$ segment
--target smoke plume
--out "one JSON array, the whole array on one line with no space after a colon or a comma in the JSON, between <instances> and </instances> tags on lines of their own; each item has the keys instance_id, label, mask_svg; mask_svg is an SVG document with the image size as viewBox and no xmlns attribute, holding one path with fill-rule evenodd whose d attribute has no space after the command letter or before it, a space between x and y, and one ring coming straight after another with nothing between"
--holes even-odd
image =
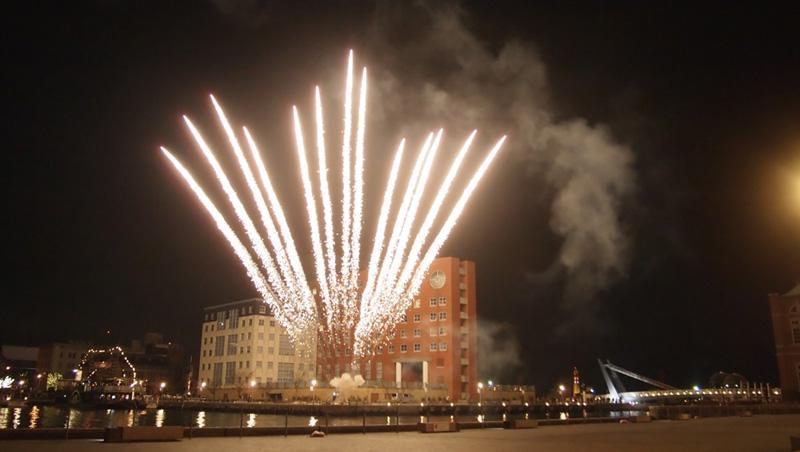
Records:
<instances>
[{"instance_id":1,"label":"smoke plume","mask_svg":"<svg viewBox=\"0 0 800 452\"><path fill-rule=\"evenodd\" d=\"M369 108L389 125L406 127L405 136L421 135L433 124L446 124L451 136L457 137L478 126L483 135L495 136L508 131L512 163L522 163L529 179L545 187L543 199L550 199L550 230L561 239L560 249L549 269L530 268L529 284L557 286L567 311L584 313L569 318L579 319L588 312L591 318L593 297L626 274L629 241L620 216L621 207L632 199L635 189L632 151L615 141L608 129L602 125L592 125L582 118L557 119L552 106L546 66L536 48L530 43L511 41L494 50L487 47L465 26L463 12L456 5L410 4L386 4L379 8L371 37L373 65L384 71L373 78L378 85L376 98Z\"/></svg>"}]
</instances>

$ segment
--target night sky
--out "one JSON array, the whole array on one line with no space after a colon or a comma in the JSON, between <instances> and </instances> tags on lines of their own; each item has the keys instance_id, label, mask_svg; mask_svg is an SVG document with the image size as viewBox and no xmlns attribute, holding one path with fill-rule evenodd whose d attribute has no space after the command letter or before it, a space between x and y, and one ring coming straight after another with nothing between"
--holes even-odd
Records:
<instances>
[{"instance_id":1,"label":"night sky","mask_svg":"<svg viewBox=\"0 0 800 452\"><path fill-rule=\"evenodd\" d=\"M510 41L537 55L546 76L547 110L555 123L578 118L630 152L630 185L615 207L624 264L588 290L571 292L570 275L554 266L565 239L553 230L552 204L559 191L546 177L550 153L527 148L516 125L451 124L446 117L433 119L456 129L486 128L481 150L501 131L509 133L511 150L494 165L441 254L474 260L477 264L479 315L501 335L496 339L511 362L482 376L546 387L567 379L573 365L583 369L590 383L600 384L597 357L679 386L705 383L714 371L739 371L753 381L777 381L766 294L787 291L800 279L800 195L791 193L793 180L800 180L800 49L797 31L798 12L774 5L677 7L668 2L558 2L550 6L493 2L438 5L359 2L198 2L103 1L97 2L23 2L5 11L3 22L3 156L5 272L0 335L1 344L32 345L55 340L83 339L126 342L148 331L161 331L193 352L199 341L201 307L256 296L241 267L200 206L157 149L166 144L211 188L210 174L179 119L188 113L223 154L223 134L214 122L207 94L214 91L236 124L248 124L260 144L297 236L307 234L288 113L293 102L309 113L313 85L320 82L327 97L329 139L338 135L337 111L346 52L351 47L375 77L390 73L410 87L424 75L446 82L458 69L438 67L436 58L411 58L415 51L424 53L432 20L445 10L486 55L497 56ZM390 111L367 132L367 218L376 217L390 154L400 133L415 131L416 117L394 117ZM500 98L482 113L505 110ZM519 162L540 161L534 169Z\"/></svg>"}]
</instances>

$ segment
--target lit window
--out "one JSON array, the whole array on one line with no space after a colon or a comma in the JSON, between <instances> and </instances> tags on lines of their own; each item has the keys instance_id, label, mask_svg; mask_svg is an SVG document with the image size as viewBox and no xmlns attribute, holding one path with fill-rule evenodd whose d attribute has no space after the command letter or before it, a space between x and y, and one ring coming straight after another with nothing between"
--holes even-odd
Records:
<instances>
[{"instance_id":1,"label":"lit window","mask_svg":"<svg viewBox=\"0 0 800 452\"><path fill-rule=\"evenodd\" d=\"M400 348L400 352L403 353L407 352L407 345L405 344L401 344Z\"/></svg>"},{"instance_id":2,"label":"lit window","mask_svg":"<svg viewBox=\"0 0 800 452\"><path fill-rule=\"evenodd\" d=\"M421 345L419 343L415 343L413 346L413 348L414 352L418 352L421 351Z\"/></svg>"},{"instance_id":3,"label":"lit window","mask_svg":"<svg viewBox=\"0 0 800 452\"><path fill-rule=\"evenodd\" d=\"M436 313L430 313L430 316L429 314L430 321L436 321L437 317L436 318Z\"/></svg>"},{"instance_id":4,"label":"lit window","mask_svg":"<svg viewBox=\"0 0 800 452\"><path fill-rule=\"evenodd\" d=\"M446 328L444 327L439 327L438 334L440 336L445 336L446 334Z\"/></svg>"},{"instance_id":5,"label":"lit window","mask_svg":"<svg viewBox=\"0 0 800 452\"><path fill-rule=\"evenodd\" d=\"M447 318L447 312L440 312L439 315L439 319L440 321L448 319Z\"/></svg>"},{"instance_id":6,"label":"lit window","mask_svg":"<svg viewBox=\"0 0 800 452\"><path fill-rule=\"evenodd\" d=\"M432 351L437 351L437 343L433 342L435 343L430 343L429 350Z\"/></svg>"},{"instance_id":7,"label":"lit window","mask_svg":"<svg viewBox=\"0 0 800 452\"><path fill-rule=\"evenodd\" d=\"M419 299L415 299L414 302L414 308L420 308L420 304L421 304Z\"/></svg>"},{"instance_id":8,"label":"lit window","mask_svg":"<svg viewBox=\"0 0 800 452\"><path fill-rule=\"evenodd\" d=\"M439 345L439 350L442 351L446 351L447 349L447 343L445 342L441 342Z\"/></svg>"},{"instance_id":9,"label":"lit window","mask_svg":"<svg viewBox=\"0 0 800 452\"><path fill-rule=\"evenodd\" d=\"M429 330L429 336L436 336L437 334L437 328L435 327L431 327Z\"/></svg>"}]
</instances>

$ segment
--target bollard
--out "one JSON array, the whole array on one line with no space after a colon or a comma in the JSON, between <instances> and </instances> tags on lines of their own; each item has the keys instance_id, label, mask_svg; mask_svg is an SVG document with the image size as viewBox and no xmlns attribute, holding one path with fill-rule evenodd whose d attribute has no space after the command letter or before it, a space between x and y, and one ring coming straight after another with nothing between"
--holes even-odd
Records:
<instances>
[{"instance_id":1,"label":"bollard","mask_svg":"<svg viewBox=\"0 0 800 452\"><path fill-rule=\"evenodd\" d=\"M396 408L396 433L399 433L399 405L397 405Z\"/></svg>"},{"instance_id":2,"label":"bollard","mask_svg":"<svg viewBox=\"0 0 800 452\"><path fill-rule=\"evenodd\" d=\"M288 416L289 412L287 408L285 416L285 430L284 435L285 437L288 436Z\"/></svg>"},{"instance_id":3,"label":"bollard","mask_svg":"<svg viewBox=\"0 0 800 452\"><path fill-rule=\"evenodd\" d=\"M366 434L366 415L364 412L362 415L362 433L365 434Z\"/></svg>"}]
</instances>

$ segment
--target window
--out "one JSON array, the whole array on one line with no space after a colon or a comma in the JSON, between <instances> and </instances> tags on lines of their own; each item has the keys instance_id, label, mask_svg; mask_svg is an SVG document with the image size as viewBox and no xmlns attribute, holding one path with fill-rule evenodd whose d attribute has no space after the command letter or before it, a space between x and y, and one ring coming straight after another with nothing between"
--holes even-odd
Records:
<instances>
[{"instance_id":1,"label":"window","mask_svg":"<svg viewBox=\"0 0 800 452\"><path fill-rule=\"evenodd\" d=\"M227 362L225 368L225 385L229 385L234 384L235 380L234 379L235 376L236 362Z\"/></svg>"},{"instance_id":2,"label":"window","mask_svg":"<svg viewBox=\"0 0 800 452\"><path fill-rule=\"evenodd\" d=\"M248 326L252 326L253 324L253 320L251 319L249 319ZM252 314L252 307L250 309Z\"/></svg>"},{"instance_id":3,"label":"window","mask_svg":"<svg viewBox=\"0 0 800 452\"><path fill-rule=\"evenodd\" d=\"M405 344L401 344L400 347L400 352L403 353L407 352L407 345Z\"/></svg>"},{"instance_id":4,"label":"window","mask_svg":"<svg viewBox=\"0 0 800 452\"><path fill-rule=\"evenodd\" d=\"M407 314L405 313L403 313L401 317L401 318L400 322L405 323L407 323Z\"/></svg>"},{"instance_id":5,"label":"window","mask_svg":"<svg viewBox=\"0 0 800 452\"><path fill-rule=\"evenodd\" d=\"M445 311L439 313L439 320L442 321L447 319L447 312L443 312Z\"/></svg>"},{"instance_id":6,"label":"window","mask_svg":"<svg viewBox=\"0 0 800 452\"><path fill-rule=\"evenodd\" d=\"M270 332L268 337L270 341L274 341L275 339L275 334Z\"/></svg>"},{"instance_id":7,"label":"window","mask_svg":"<svg viewBox=\"0 0 800 452\"><path fill-rule=\"evenodd\" d=\"M245 367L249 369L250 367L250 362L249 360L245 362Z\"/></svg>"},{"instance_id":8,"label":"window","mask_svg":"<svg viewBox=\"0 0 800 452\"><path fill-rule=\"evenodd\" d=\"M434 307L437 306L437 299L434 297L429 299L429 305L430 307Z\"/></svg>"},{"instance_id":9,"label":"window","mask_svg":"<svg viewBox=\"0 0 800 452\"><path fill-rule=\"evenodd\" d=\"M272 320L269 322L269 326L271 327L275 327L275 322L276 321Z\"/></svg>"},{"instance_id":10,"label":"window","mask_svg":"<svg viewBox=\"0 0 800 452\"><path fill-rule=\"evenodd\" d=\"M212 387L219 387L222 383L222 375L223 363L214 363L212 382Z\"/></svg>"},{"instance_id":11,"label":"window","mask_svg":"<svg viewBox=\"0 0 800 452\"><path fill-rule=\"evenodd\" d=\"M429 329L429 336L435 336L437 335L437 331L436 327L432 327L430 328Z\"/></svg>"},{"instance_id":12,"label":"window","mask_svg":"<svg viewBox=\"0 0 800 452\"><path fill-rule=\"evenodd\" d=\"M252 339L252 334L253 333L249 332L247 334L247 339L250 340Z\"/></svg>"},{"instance_id":13,"label":"window","mask_svg":"<svg viewBox=\"0 0 800 452\"><path fill-rule=\"evenodd\" d=\"M403 329L401 329L400 332L400 336L401 338L405 338L407 337L406 335L406 331Z\"/></svg>"},{"instance_id":14,"label":"window","mask_svg":"<svg viewBox=\"0 0 800 452\"><path fill-rule=\"evenodd\" d=\"M442 351L446 351L447 349L447 343L445 342L441 342L439 345L439 350Z\"/></svg>"},{"instance_id":15,"label":"window","mask_svg":"<svg viewBox=\"0 0 800 452\"><path fill-rule=\"evenodd\" d=\"M223 356L224 352L224 348L225 338L224 336L218 336L216 341L215 350L215 356Z\"/></svg>"},{"instance_id":16,"label":"window","mask_svg":"<svg viewBox=\"0 0 800 452\"><path fill-rule=\"evenodd\" d=\"M207 338L204 337L203 340L203 345L206 345L207 343ZM62 353L62 358L63 356L63 351Z\"/></svg>"},{"instance_id":17,"label":"window","mask_svg":"<svg viewBox=\"0 0 800 452\"><path fill-rule=\"evenodd\" d=\"M419 299L415 299L414 302L414 308L420 308L421 306L421 304Z\"/></svg>"},{"instance_id":18,"label":"window","mask_svg":"<svg viewBox=\"0 0 800 452\"><path fill-rule=\"evenodd\" d=\"M239 361L239 369L242 369L243 367L243 361Z\"/></svg>"},{"instance_id":19,"label":"window","mask_svg":"<svg viewBox=\"0 0 800 452\"><path fill-rule=\"evenodd\" d=\"M421 330L417 328L413 330L413 333L414 337L421 337Z\"/></svg>"},{"instance_id":20,"label":"window","mask_svg":"<svg viewBox=\"0 0 800 452\"><path fill-rule=\"evenodd\" d=\"M294 367L293 363L280 362L278 363L277 378L278 383L289 383L294 381Z\"/></svg>"},{"instance_id":21,"label":"window","mask_svg":"<svg viewBox=\"0 0 800 452\"><path fill-rule=\"evenodd\" d=\"M414 314L413 319L413 320L415 323L419 323L421 321L421 317L420 314Z\"/></svg>"},{"instance_id":22,"label":"window","mask_svg":"<svg viewBox=\"0 0 800 452\"><path fill-rule=\"evenodd\" d=\"M376 353L379 354L383 354L383 347L377 347Z\"/></svg>"},{"instance_id":23,"label":"window","mask_svg":"<svg viewBox=\"0 0 800 452\"><path fill-rule=\"evenodd\" d=\"M269 361L267 365L267 369L273 369L273 362Z\"/></svg>"},{"instance_id":24,"label":"window","mask_svg":"<svg viewBox=\"0 0 800 452\"><path fill-rule=\"evenodd\" d=\"M279 355L286 356L290 356L294 355L295 351L294 347L291 342L288 334L281 334L279 337Z\"/></svg>"},{"instance_id":25,"label":"window","mask_svg":"<svg viewBox=\"0 0 800 452\"><path fill-rule=\"evenodd\" d=\"M268 347L268 354L270 355L274 355L274 347Z\"/></svg>"},{"instance_id":26,"label":"window","mask_svg":"<svg viewBox=\"0 0 800 452\"><path fill-rule=\"evenodd\" d=\"M247 346L247 352L248 354L251 353L251 346Z\"/></svg>"},{"instance_id":27,"label":"window","mask_svg":"<svg viewBox=\"0 0 800 452\"><path fill-rule=\"evenodd\" d=\"M429 314L430 321L436 321L437 317L436 318L436 313L430 313L430 316Z\"/></svg>"},{"instance_id":28,"label":"window","mask_svg":"<svg viewBox=\"0 0 800 452\"><path fill-rule=\"evenodd\" d=\"M388 348L388 353L393 354L395 351L395 346L393 345L389 345Z\"/></svg>"},{"instance_id":29,"label":"window","mask_svg":"<svg viewBox=\"0 0 800 452\"><path fill-rule=\"evenodd\" d=\"M264 339L264 333L262 332L258 333L257 332L257 336L258 340L263 341Z\"/></svg>"},{"instance_id":30,"label":"window","mask_svg":"<svg viewBox=\"0 0 800 452\"><path fill-rule=\"evenodd\" d=\"M441 336L445 336L446 334L446 327L439 327L438 331L438 335Z\"/></svg>"},{"instance_id":31,"label":"window","mask_svg":"<svg viewBox=\"0 0 800 452\"><path fill-rule=\"evenodd\" d=\"M204 332L208 332L208 327L210 326L206 324L204 327ZM63 358L63 355L62 356Z\"/></svg>"},{"instance_id":32,"label":"window","mask_svg":"<svg viewBox=\"0 0 800 452\"><path fill-rule=\"evenodd\" d=\"M429 350L432 351L437 351L437 343L433 342L434 343L430 343Z\"/></svg>"},{"instance_id":33,"label":"window","mask_svg":"<svg viewBox=\"0 0 800 452\"><path fill-rule=\"evenodd\" d=\"M396 330L392 330L391 332L390 330L389 337L390 339L394 339L396 336Z\"/></svg>"},{"instance_id":34,"label":"window","mask_svg":"<svg viewBox=\"0 0 800 452\"><path fill-rule=\"evenodd\" d=\"M265 325L265 321L262 319L261 318L258 322L259 327L260 326L264 326Z\"/></svg>"},{"instance_id":35,"label":"window","mask_svg":"<svg viewBox=\"0 0 800 452\"><path fill-rule=\"evenodd\" d=\"M369 363L366 365L365 374L366 380L371 380L372 378L372 373L371 371L372 367Z\"/></svg>"},{"instance_id":36,"label":"window","mask_svg":"<svg viewBox=\"0 0 800 452\"><path fill-rule=\"evenodd\" d=\"M243 341L245 338L245 333L241 333L241 340Z\"/></svg>"},{"instance_id":37,"label":"window","mask_svg":"<svg viewBox=\"0 0 800 452\"><path fill-rule=\"evenodd\" d=\"M413 351L416 352L422 351L421 350L421 345L419 343L415 343L414 345L413 343Z\"/></svg>"},{"instance_id":38,"label":"window","mask_svg":"<svg viewBox=\"0 0 800 452\"><path fill-rule=\"evenodd\" d=\"M263 366L263 362L261 361L256 361L256 367L257 369L261 369Z\"/></svg>"},{"instance_id":39,"label":"window","mask_svg":"<svg viewBox=\"0 0 800 452\"><path fill-rule=\"evenodd\" d=\"M264 347L262 346L258 346L257 349L257 353L259 354L263 354L264 350Z\"/></svg>"},{"instance_id":40,"label":"window","mask_svg":"<svg viewBox=\"0 0 800 452\"><path fill-rule=\"evenodd\" d=\"M235 355L237 350L237 335L233 334L235 335L229 335L228 338L228 349L227 354L230 355Z\"/></svg>"},{"instance_id":41,"label":"window","mask_svg":"<svg viewBox=\"0 0 800 452\"><path fill-rule=\"evenodd\" d=\"M376 368L375 377L378 382L382 381L383 377L382 362L378 361L377 363L376 361ZM800 373L800 368L798 370Z\"/></svg>"},{"instance_id":42,"label":"window","mask_svg":"<svg viewBox=\"0 0 800 452\"><path fill-rule=\"evenodd\" d=\"M260 305L258 309L258 312L261 314L266 314L267 310L265 305Z\"/></svg>"},{"instance_id":43,"label":"window","mask_svg":"<svg viewBox=\"0 0 800 452\"><path fill-rule=\"evenodd\" d=\"M438 304L440 306L446 306L447 297L439 297Z\"/></svg>"}]
</instances>

